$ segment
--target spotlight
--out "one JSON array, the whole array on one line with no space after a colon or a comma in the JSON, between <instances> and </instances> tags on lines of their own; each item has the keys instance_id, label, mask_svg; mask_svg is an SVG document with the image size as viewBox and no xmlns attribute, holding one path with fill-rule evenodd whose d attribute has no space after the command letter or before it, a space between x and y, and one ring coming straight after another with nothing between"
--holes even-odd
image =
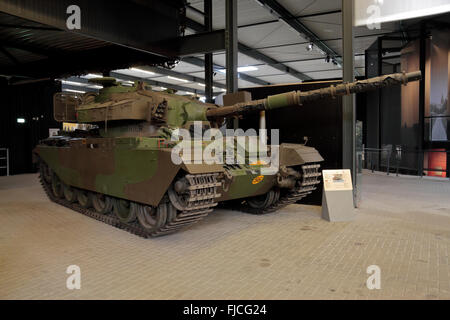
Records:
<instances>
[{"instance_id":1,"label":"spotlight","mask_svg":"<svg viewBox=\"0 0 450 320\"><path fill-rule=\"evenodd\" d=\"M308 52L313 50L314 46L313 42L312 44L311 42L306 48L306 49Z\"/></svg>"},{"instance_id":2,"label":"spotlight","mask_svg":"<svg viewBox=\"0 0 450 320\"><path fill-rule=\"evenodd\" d=\"M327 57L325 59L326 62L329 63L330 63L330 59L331 59L329 55L327 55Z\"/></svg>"}]
</instances>

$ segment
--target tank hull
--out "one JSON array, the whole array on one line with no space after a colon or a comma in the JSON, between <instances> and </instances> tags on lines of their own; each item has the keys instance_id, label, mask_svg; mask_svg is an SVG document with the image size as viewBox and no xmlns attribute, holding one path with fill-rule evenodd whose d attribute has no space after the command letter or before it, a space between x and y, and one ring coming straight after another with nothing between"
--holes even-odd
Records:
<instances>
[{"instance_id":1,"label":"tank hull","mask_svg":"<svg viewBox=\"0 0 450 320\"><path fill-rule=\"evenodd\" d=\"M162 235L176 231L203 218L220 203L229 208L256 214L269 213L302 199L314 190L319 183L319 165L314 165L324 160L315 149L299 145L280 145L280 167L284 168L285 176L280 175L280 169L265 175L263 170L269 165L235 165L174 163L171 158L172 150L163 140L156 138L134 137L110 138L80 138L58 137L48 139L36 147L34 154L41 167L41 182L50 199L55 202L97 219L145 237ZM150 221L155 222L147 227L142 223L145 210L156 212ZM295 181L292 186L281 185L285 179ZM315 173L311 179L306 172ZM138 224L136 218L140 213L141 219ZM177 183L185 184L185 187L177 187ZM290 171L286 171L288 167L296 168Z\"/></svg>"}]
</instances>

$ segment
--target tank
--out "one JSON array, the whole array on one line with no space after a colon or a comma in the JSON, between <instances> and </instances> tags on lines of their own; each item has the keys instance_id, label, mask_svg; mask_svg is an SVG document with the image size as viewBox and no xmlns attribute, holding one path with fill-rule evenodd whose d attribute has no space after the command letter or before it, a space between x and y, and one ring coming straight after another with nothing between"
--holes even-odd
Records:
<instances>
[{"instance_id":1,"label":"tank","mask_svg":"<svg viewBox=\"0 0 450 320\"><path fill-rule=\"evenodd\" d=\"M60 135L42 140L33 151L34 161L39 164L40 180L43 188L51 201L103 222L143 237L155 237L175 232L194 224L208 215L219 205L253 214L267 214L299 201L313 192L321 182L320 165L323 159L317 150L304 144L281 144L278 148L268 146L269 160L275 153L279 156L275 167L266 161L255 161L249 144L239 144L239 137L231 137L233 151L242 151L244 161L237 163L227 161L220 163L198 159L187 161L187 148L178 154L178 161L174 161L174 152L184 141L190 150L203 152L213 143L195 136L195 131L199 127L201 135L220 127L228 117L244 117L248 114L296 105L300 107L305 102L372 90L387 86L404 84L421 79L420 72L394 74L352 83L346 83L306 92L289 92L254 101L224 107L203 103L195 99L181 96L169 91L163 92L154 91L143 83L136 82L133 86L124 86L113 78L97 78L89 81L103 86L99 93L80 94L63 92L54 95L54 118L75 130L61 130ZM177 135L182 129L194 135L191 139L181 140ZM227 159L229 148L227 144L221 154ZM259 137L258 144L267 139Z\"/></svg>"}]
</instances>

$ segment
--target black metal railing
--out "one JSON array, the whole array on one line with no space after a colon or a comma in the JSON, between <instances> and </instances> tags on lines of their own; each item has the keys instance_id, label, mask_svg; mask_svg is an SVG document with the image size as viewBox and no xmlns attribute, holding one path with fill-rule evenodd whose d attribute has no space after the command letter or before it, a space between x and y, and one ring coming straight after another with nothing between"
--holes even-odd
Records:
<instances>
[{"instance_id":1,"label":"black metal railing","mask_svg":"<svg viewBox=\"0 0 450 320\"><path fill-rule=\"evenodd\" d=\"M422 177L430 172L446 173L445 177L450 178L450 168L447 164L445 168L436 166L424 165L426 157L436 153L445 153L448 160L450 151L446 150L411 150L398 146L388 145L380 149L374 148L364 148L362 159L362 168L371 170L372 172L377 171L386 172L388 175L394 172L397 176L399 173L420 176Z\"/></svg>"}]
</instances>

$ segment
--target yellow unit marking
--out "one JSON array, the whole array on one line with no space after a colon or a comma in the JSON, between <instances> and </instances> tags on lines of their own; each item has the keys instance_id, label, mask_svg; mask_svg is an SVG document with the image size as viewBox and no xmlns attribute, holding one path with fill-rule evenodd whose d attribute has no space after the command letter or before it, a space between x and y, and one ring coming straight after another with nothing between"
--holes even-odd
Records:
<instances>
[{"instance_id":1,"label":"yellow unit marking","mask_svg":"<svg viewBox=\"0 0 450 320\"><path fill-rule=\"evenodd\" d=\"M264 176L262 175L259 176L253 179L252 184L255 185L261 182L264 178Z\"/></svg>"}]
</instances>

